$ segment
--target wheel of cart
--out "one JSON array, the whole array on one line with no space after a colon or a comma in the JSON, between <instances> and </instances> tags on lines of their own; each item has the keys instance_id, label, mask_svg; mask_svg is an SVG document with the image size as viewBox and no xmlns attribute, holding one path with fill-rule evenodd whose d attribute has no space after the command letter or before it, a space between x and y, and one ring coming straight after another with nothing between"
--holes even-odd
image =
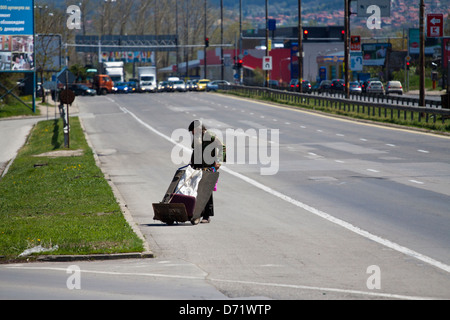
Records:
<instances>
[{"instance_id":1,"label":"wheel of cart","mask_svg":"<svg viewBox=\"0 0 450 320\"><path fill-rule=\"evenodd\" d=\"M190 220L192 224L196 225L211 195L218 180L219 174L211 169L196 170L186 166L178 169L177 170L161 202L152 204L154 215L153 219L166 223L168 225L172 225L176 222L184 223ZM184 188L192 181L194 176L202 175L196 186L196 195L182 194Z\"/></svg>"}]
</instances>

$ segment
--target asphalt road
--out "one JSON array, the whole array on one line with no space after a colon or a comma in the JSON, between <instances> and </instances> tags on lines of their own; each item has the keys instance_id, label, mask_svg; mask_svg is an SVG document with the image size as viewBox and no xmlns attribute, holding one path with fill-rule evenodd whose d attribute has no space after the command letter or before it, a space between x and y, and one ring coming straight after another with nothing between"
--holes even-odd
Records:
<instances>
[{"instance_id":1,"label":"asphalt road","mask_svg":"<svg viewBox=\"0 0 450 320\"><path fill-rule=\"evenodd\" d=\"M79 113L90 141L99 157L103 169L116 187L156 256L150 261L79 263L83 277L116 277L104 281L117 290L85 289L83 294L109 298L126 297L153 297L152 293L133 292L124 279L130 279L130 286L140 278L163 285L162 279L168 279L165 293L180 285L180 296L186 298L220 299L224 298L323 299L450 298L450 212L448 208L450 192L449 138L422 133L355 122L209 93L161 93L78 98ZM169 226L153 219L152 203L161 201L181 158L186 155L178 145L177 140L189 148L190 141L182 138L182 133L193 119L202 119L207 127L217 129L226 138L228 163L222 168L217 191L214 195L215 213L211 223L193 226L189 223ZM61 273L67 265L39 264L50 278L52 272ZM8 266L8 272L31 272L24 266Z\"/></svg>"}]
</instances>

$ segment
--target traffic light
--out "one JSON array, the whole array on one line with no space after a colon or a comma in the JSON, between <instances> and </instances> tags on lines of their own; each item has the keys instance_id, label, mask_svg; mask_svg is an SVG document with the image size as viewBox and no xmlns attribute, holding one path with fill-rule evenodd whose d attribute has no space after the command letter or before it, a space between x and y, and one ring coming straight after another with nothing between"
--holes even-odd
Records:
<instances>
[{"instance_id":1,"label":"traffic light","mask_svg":"<svg viewBox=\"0 0 450 320\"><path fill-rule=\"evenodd\" d=\"M309 32L306 28L303 32L303 40L308 40L308 36Z\"/></svg>"},{"instance_id":2,"label":"traffic light","mask_svg":"<svg viewBox=\"0 0 450 320\"><path fill-rule=\"evenodd\" d=\"M406 63L406 70L410 70L410 63L408 60Z\"/></svg>"},{"instance_id":3,"label":"traffic light","mask_svg":"<svg viewBox=\"0 0 450 320\"><path fill-rule=\"evenodd\" d=\"M341 33L341 40L344 41L345 37L345 30L342 30Z\"/></svg>"},{"instance_id":4,"label":"traffic light","mask_svg":"<svg viewBox=\"0 0 450 320\"><path fill-rule=\"evenodd\" d=\"M241 59L239 59L237 64L238 68L242 68L243 64L243 60Z\"/></svg>"},{"instance_id":5,"label":"traffic light","mask_svg":"<svg viewBox=\"0 0 450 320\"><path fill-rule=\"evenodd\" d=\"M209 47L209 38L205 38L205 46L206 48Z\"/></svg>"}]
</instances>

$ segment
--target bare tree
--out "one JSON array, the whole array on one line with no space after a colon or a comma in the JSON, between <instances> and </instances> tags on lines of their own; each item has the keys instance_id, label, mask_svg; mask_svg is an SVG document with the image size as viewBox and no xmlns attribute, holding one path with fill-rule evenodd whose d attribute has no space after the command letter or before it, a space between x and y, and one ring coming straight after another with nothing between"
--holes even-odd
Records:
<instances>
[{"instance_id":1,"label":"bare tree","mask_svg":"<svg viewBox=\"0 0 450 320\"><path fill-rule=\"evenodd\" d=\"M40 76L41 80L44 79L44 75L51 70L53 70L60 66L55 66L55 59L59 59L61 56L61 42L59 41L60 37L64 32L64 28L66 20L65 13L59 10L54 7L42 4L36 3L35 22L35 27L36 33L41 36L36 37L36 42L35 46L36 48L35 67ZM43 87L42 90L42 102L44 103L46 98Z\"/></svg>"}]
</instances>

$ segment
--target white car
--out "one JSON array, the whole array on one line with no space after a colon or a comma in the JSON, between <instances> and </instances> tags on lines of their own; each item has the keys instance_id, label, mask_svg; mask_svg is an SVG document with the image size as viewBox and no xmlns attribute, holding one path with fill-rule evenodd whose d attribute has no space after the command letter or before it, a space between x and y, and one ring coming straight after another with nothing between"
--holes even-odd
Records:
<instances>
[{"instance_id":1,"label":"white car","mask_svg":"<svg viewBox=\"0 0 450 320\"><path fill-rule=\"evenodd\" d=\"M398 81L390 81L386 84L385 93L387 94L392 93L396 93L400 95L404 94L403 93L403 91L401 83Z\"/></svg>"},{"instance_id":2,"label":"white car","mask_svg":"<svg viewBox=\"0 0 450 320\"><path fill-rule=\"evenodd\" d=\"M173 81L173 90L176 91L182 92L186 92L186 85L184 81L182 80L175 80L177 81Z\"/></svg>"},{"instance_id":3,"label":"white car","mask_svg":"<svg viewBox=\"0 0 450 320\"><path fill-rule=\"evenodd\" d=\"M209 91L217 91L219 87L219 85L229 85L231 84L227 81L223 80L215 80L208 83L207 82L206 90Z\"/></svg>"},{"instance_id":4,"label":"white car","mask_svg":"<svg viewBox=\"0 0 450 320\"><path fill-rule=\"evenodd\" d=\"M367 93L383 94L384 96L384 89L383 84L379 81L371 81L368 86L366 90Z\"/></svg>"}]
</instances>

